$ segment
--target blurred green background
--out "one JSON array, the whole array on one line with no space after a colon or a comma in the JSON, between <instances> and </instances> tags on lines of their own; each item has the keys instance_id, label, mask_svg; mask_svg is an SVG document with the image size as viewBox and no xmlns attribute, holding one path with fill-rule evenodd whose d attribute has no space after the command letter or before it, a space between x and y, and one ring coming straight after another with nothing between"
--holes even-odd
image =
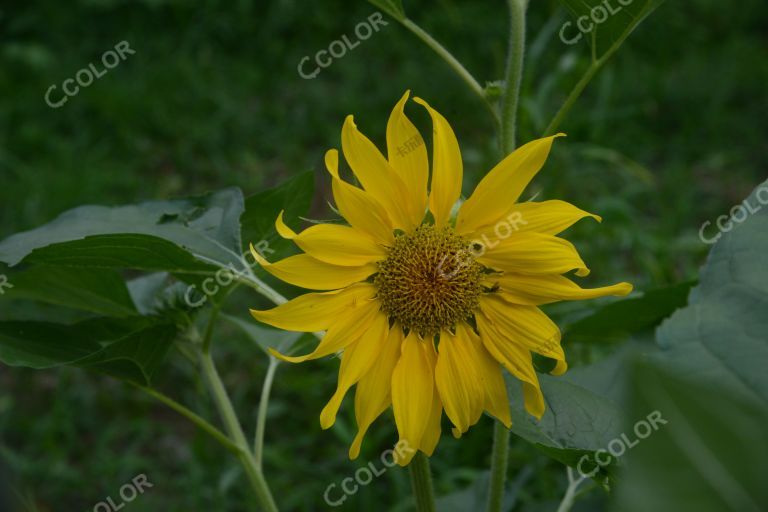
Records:
<instances>
[{"instance_id":1,"label":"blurred green background","mask_svg":"<svg viewBox=\"0 0 768 512\"><path fill-rule=\"evenodd\" d=\"M449 119L457 133L465 159L465 194L498 159L494 129L482 104L431 51L389 17L381 30L309 81L298 76L298 61L327 47L377 10L366 2L139 1L7 2L0 9L0 238L40 225L65 210L83 204L117 204L192 195L235 184L251 195L306 170L314 170L317 192L311 217L326 218L329 183L321 162L326 148L338 146L343 116L353 113L361 129L381 145L390 109L407 88L426 99ZM570 136L557 142L551 159L527 194L570 201L605 218L602 225L585 222L570 232L599 283L629 279L641 290L694 278L710 246L699 241L699 226L726 213L768 175L768 3L751 0L732 5L710 0L664 3L630 38L626 45L594 80L560 129ZM73 369L41 372L0 367L0 462L30 511L88 510L142 472L155 485L128 510L246 510L247 492L238 464L181 418L120 383ZM391 421L376 422L357 462L345 455L355 427L349 398L336 426L326 433L319 429L318 414L335 386L335 371L324 361L280 368L270 407L265 465L272 489L285 510L322 510L322 492L377 457L392 441ZM519 140L538 138L589 61L589 46L563 44L557 34L568 16L556 1L533 1L529 10L528 49L520 116ZM483 82L502 78L506 46L507 18L504 1L405 1L407 14L444 44ZM222 372L248 430L252 430L266 360L236 332L221 328L216 347ZM486 418L460 441L444 436L433 461L438 495L466 487L487 467L492 423ZM566 486L564 468L522 442L513 442L510 472L524 484L513 508L517 511L554 510ZM123 40L136 52L56 110L45 104L44 93L88 65ZM395 467L350 498L339 510L409 510L408 473ZM216 414L201 385L180 363L158 385L208 417ZM573 510L603 510L605 495L594 489ZM228 308L240 315L258 299L242 291ZM409 113L419 126L429 131L427 116L413 107Z\"/></svg>"}]
</instances>

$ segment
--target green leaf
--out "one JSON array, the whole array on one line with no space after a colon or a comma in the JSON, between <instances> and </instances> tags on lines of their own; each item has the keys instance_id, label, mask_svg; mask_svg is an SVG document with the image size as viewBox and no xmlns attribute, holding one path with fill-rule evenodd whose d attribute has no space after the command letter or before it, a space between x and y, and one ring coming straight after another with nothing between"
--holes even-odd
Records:
<instances>
[{"instance_id":1,"label":"green leaf","mask_svg":"<svg viewBox=\"0 0 768 512\"><path fill-rule=\"evenodd\" d=\"M22 271L10 273L9 278L13 285L6 293L8 299L30 299L73 308L106 316L121 317L133 316L138 314L120 273L111 269L85 269L43 265L32 267Z\"/></svg>"},{"instance_id":2,"label":"green leaf","mask_svg":"<svg viewBox=\"0 0 768 512\"><path fill-rule=\"evenodd\" d=\"M768 406L768 374L765 367L768 360L768 269L764 261L768 252L768 208L760 205L756 195L758 189L745 201L754 212L741 223L734 223L731 231L724 234L713 247L701 272L700 285L691 292L689 306L678 311L657 330L657 339L664 352L658 355L659 363L670 370L698 381L713 382L735 394L754 400L764 406Z\"/></svg>"},{"instance_id":3,"label":"green leaf","mask_svg":"<svg viewBox=\"0 0 768 512\"><path fill-rule=\"evenodd\" d=\"M576 467L583 456L591 461L593 452L605 448L609 442L621 434L626 415L626 386L625 377L628 366L640 352L654 348L648 343L633 342L623 346L612 355L592 365L572 369L563 376L539 375L540 384L546 400L547 410L540 421L528 414L524 408L521 382L507 374L507 384L512 414L512 431L550 456L569 466ZM613 475L614 463L600 471L599 479ZM585 463L584 468L594 467Z\"/></svg>"},{"instance_id":4,"label":"green leaf","mask_svg":"<svg viewBox=\"0 0 768 512\"><path fill-rule=\"evenodd\" d=\"M627 339L630 335L641 333L646 330L654 328L678 309L686 305L689 292L695 282L691 281L644 292L641 297L634 297L613 302L597 309L593 313L574 322L564 327L563 339L569 343L574 342L590 343L595 342L615 342Z\"/></svg>"},{"instance_id":5,"label":"green leaf","mask_svg":"<svg viewBox=\"0 0 768 512\"><path fill-rule=\"evenodd\" d=\"M277 234L274 224L279 212L284 210L284 221L290 225L296 226L302 216L307 214L311 205L314 192L314 172L305 172L290 179L275 188L257 194L246 199L245 204L245 209L240 219L243 243L242 251L248 251L251 243L269 260L279 259L286 254L288 248L292 247L292 243L284 239Z\"/></svg>"},{"instance_id":6,"label":"green leaf","mask_svg":"<svg viewBox=\"0 0 768 512\"><path fill-rule=\"evenodd\" d=\"M567 37L574 38L579 30L575 24L585 17L587 21L581 21L588 29L589 23L595 27L592 32L583 36L590 44L594 45L596 56L599 58L608 53L611 48L620 46L623 42L645 18L651 14L658 6L662 4L664 0L634 0L628 5L624 5L616 0L559 0L574 17L573 27L574 35ZM599 20L605 20L598 24Z\"/></svg>"},{"instance_id":7,"label":"green leaf","mask_svg":"<svg viewBox=\"0 0 768 512\"><path fill-rule=\"evenodd\" d=\"M187 199L168 201L155 201L120 207L84 206L66 212L50 223L30 231L14 235L0 243L0 260L13 266L22 261L26 263L41 263L72 266L127 268L181 272L210 272L212 264L219 266L242 265L240 232L238 220L244 208L242 195L239 189L231 188L203 196Z\"/></svg>"},{"instance_id":8,"label":"green leaf","mask_svg":"<svg viewBox=\"0 0 768 512\"><path fill-rule=\"evenodd\" d=\"M100 318L69 325L26 321L0 322L0 361L11 366L18 366L39 369L51 368L64 365L76 366L93 370L121 379L132 381L147 386L162 363L176 335L176 326L154 323L146 319L137 319L129 322Z\"/></svg>"},{"instance_id":9,"label":"green leaf","mask_svg":"<svg viewBox=\"0 0 768 512\"><path fill-rule=\"evenodd\" d=\"M633 416L638 423L626 430L639 442L626 453L626 472L616 488L613 510L617 512L675 512L686 510L701 512L720 512L724 511L757 512L768 510L768 488L764 483L768 468L768 408L745 398L743 394L721 387L717 381L694 383L647 362L637 368L633 376ZM650 431L639 423L655 410L661 419L653 423L657 428Z\"/></svg>"},{"instance_id":10,"label":"green leaf","mask_svg":"<svg viewBox=\"0 0 768 512\"><path fill-rule=\"evenodd\" d=\"M373 5L377 7L398 21L403 22L407 17L403 7L402 0L367 0Z\"/></svg>"}]
</instances>

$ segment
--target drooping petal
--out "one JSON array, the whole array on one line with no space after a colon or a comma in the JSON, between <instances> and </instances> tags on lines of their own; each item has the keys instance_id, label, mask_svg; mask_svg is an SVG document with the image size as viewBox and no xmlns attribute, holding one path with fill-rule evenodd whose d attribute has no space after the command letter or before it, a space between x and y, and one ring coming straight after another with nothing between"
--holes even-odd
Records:
<instances>
[{"instance_id":1,"label":"drooping petal","mask_svg":"<svg viewBox=\"0 0 768 512\"><path fill-rule=\"evenodd\" d=\"M556 368L551 372L558 376L567 370L564 352L560 344L561 334L557 325L545 314L538 307L517 305L503 300L503 291L491 296L482 296L479 303L480 309L498 333L502 335L511 342L519 344L527 349L557 361Z\"/></svg>"},{"instance_id":2,"label":"drooping petal","mask_svg":"<svg viewBox=\"0 0 768 512\"><path fill-rule=\"evenodd\" d=\"M360 266L383 259L387 255L385 248L366 235L354 228L336 224L320 224L311 226L299 234L296 233L284 223L282 210L275 223L278 233L284 238L292 240L309 255L318 260L328 263L341 266Z\"/></svg>"},{"instance_id":3,"label":"drooping petal","mask_svg":"<svg viewBox=\"0 0 768 512\"><path fill-rule=\"evenodd\" d=\"M304 294L283 304L269 310L250 310L253 317L262 322L284 330L303 332L313 332L325 330L341 315L353 310L356 306L373 298L378 291L373 285L366 283L357 283L344 289L329 292Z\"/></svg>"},{"instance_id":4,"label":"drooping petal","mask_svg":"<svg viewBox=\"0 0 768 512\"><path fill-rule=\"evenodd\" d=\"M631 283L623 282L608 286L589 289L584 289L566 277L558 275L532 275L505 273L488 278L488 284L498 284L503 292L502 297L511 302L522 305L541 305L564 300L575 300L590 299L608 296L625 296L633 290Z\"/></svg>"},{"instance_id":5,"label":"drooping petal","mask_svg":"<svg viewBox=\"0 0 768 512\"><path fill-rule=\"evenodd\" d=\"M504 240L520 232L534 232L551 235L557 235L578 221L586 217L591 217L599 222L603 220L599 216L588 213L567 202L555 200L519 203L512 206L509 211L493 224L479 228L474 232L466 235L482 240L487 245L491 245L495 241Z\"/></svg>"},{"instance_id":6,"label":"drooping petal","mask_svg":"<svg viewBox=\"0 0 768 512\"><path fill-rule=\"evenodd\" d=\"M529 413L539 419L543 416L545 409L544 399L540 389L538 378L534 369L531 354L529 350L500 333L481 311L476 317L480 338L491 356L504 366L514 377L521 381L523 388L524 405Z\"/></svg>"},{"instance_id":7,"label":"drooping petal","mask_svg":"<svg viewBox=\"0 0 768 512\"><path fill-rule=\"evenodd\" d=\"M587 276L589 271L573 244L564 239L553 236L536 233L518 233L508 239L496 242L492 245L485 245L473 239L473 243L480 243L483 248L477 259L480 263L501 271L526 274L563 274L575 269L577 276Z\"/></svg>"},{"instance_id":8,"label":"drooping petal","mask_svg":"<svg viewBox=\"0 0 768 512\"><path fill-rule=\"evenodd\" d=\"M480 341L477 351L477 355L478 367L480 371L484 393L484 404L483 408L490 414L499 420L504 426L508 428L512 425L509 403L506 386L499 362L495 360Z\"/></svg>"},{"instance_id":9,"label":"drooping petal","mask_svg":"<svg viewBox=\"0 0 768 512\"><path fill-rule=\"evenodd\" d=\"M507 212L512 204L516 202L525 188L542 167L547 158L554 139L565 134L558 134L553 136L532 141L517 149L498 164L482 179L471 196L463 203L457 217L456 229L458 233L463 234L470 233L483 226L492 225L499 221Z\"/></svg>"},{"instance_id":10,"label":"drooping petal","mask_svg":"<svg viewBox=\"0 0 768 512\"><path fill-rule=\"evenodd\" d=\"M422 437L419 449L428 456L432 455L438 443L441 436L441 422L443 407L436 385L433 384L432 404L424 433ZM433 375L437 360L437 354L432 339L425 340L425 350L430 366L433 370Z\"/></svg>"},{"instance_id":11,"label":"drooping petal","mask_svg":"<svg viewBox=\"0 0 768 512\"><path fill-rule=\"evenodd\" d=\"M432 364L425 349L425 343L412 330L402 344L401 356L393 372L392 379L392 399L394 416L400 438L399 442L415 449L421 446L422 439L429 423L430 415L426 412L431 410L433 405L434 384ZM403 466L408 464L416 451L407 450L398 454L397 463Z\"/></svg>"},{"instance_id":12,"label":"drooping petal","mask_svg":"<svg viewBox=\"0 0 768 512\"><path fill-rule=\"evenodd\" d=\"M341 357L341 363L336 391L322 411L320 417L320 422L323 429L330 428L334 423L338 410L347 391L367 373L381 353L383 347L388 335L389 326L387 317L383 312L378 312L363 335L345 349Z\"/></svg>"},{"instance_id":13,"label":"drooping petal","mask_svg":"<svg viewBox=\"0 0 768 512\"><path fill-rule=\"evenodd\" d=\"M335 203L340 213L352 227L368 235L377 242L390 246L394 239L392 223L385 209L368 193L340 179L338 172L338 164L339 158L337 150L331 149L326 152L325 159L326 166L332 177L332 187Z\"/></svg>"},{"instance_id":14,"label":"drooping petal","mask_svg":"<svg viewBox=\"0 0 768 512\"><path fill-rule=\"evenodd\" d=\"M304 356L288 356L281 354L273 349L269 349L272 355L284 361L294 363L300 363L308 360L320 358L341 351L361 337L371 325L379 311L380 306L376 300L366 301L333 319L331 325L314 351Z\"/></svg>"},{"instance_id":15,"label":"drooping petal","mask_svg":"<svg viewBox=\"0 0 768 512\"><path fill-rule=\"evenodd\" d=\"M318 290L333 290L346 287L354 283L362 281L377 271L376 263L370 263L359 266L339 266L320 261L306 254L301 254L288 257L275 263L269 263L251 246L251 251L256 261L269 273L283 281L304 288Z\"/></svg>"},{"instance_id":16,"label":"drooping petal","mask_svg":"<svg viewBox=\"0 0 768 512\"><path fill-rule=\"evenodd\" d=\"M410 90L406 92L392 111L388 121L386 134L388 158L390 164L400 176L405 184L409 193L407 201L415 206L414 210L416 214L421 213L421 217L414 219L417 224L422 220L427 208L427 185L429 170L429 163L425 144L421 135L417 129L404 113L404 108L409 96Z\"/></svg>"},{"instance_id":17,"label":"drooping petal","mask_svg":"<svg viewBox=\"0 0 768 512\"><path fill-rule=\"evenodd\" d=\"M404 339L402 329L396 323L389 331L387 338L384 342L380 355L371 368L357 384L355 398L355 414L358 427L358 431L349 450L350 460L358 457L363 439L368 429L375 419L379 417L391 404L391 387L392 375L399 358L402 343Z\"/></svg>"},{"instance_id":18,"label":"drooping petal","mask_svg":"<svg viewBox=\"0 0 768 512\"><path fill-rule=\"evenodd\" d=\"M421 98L414 98L414 101L425 107L431 116L433 124L433 167L429 200L430 210L433 214L436 226L441 227L447 223L453 206L460 197L463 177L463 164L458 142L452 128L444 117Z\"/></svg>"},{"instance_id":19,"label":"drooping petal","mask_svg":"<svg viewBox=\"0 0 768 512\"><path fill-rule=\"evenodd\" d=\"M475 343L480 344L478 337L466 326L462 323L456 326L456 332L455 336L444 330L440 334L439 351L437 363L435 370L435 380L441 401L448 417L460 433L466 432L470 426L477 422L482 413L485 397L480 372L478 365Z\"/></svg>"},{"instance_id":20,"label":"drooping petal","mask_svg":"<svg viewBox=\"0 0 768 512\"><path fill-rule=\"evenodd\" d=\"M403 200L408 194L406 186L399 174L395 172L388 162L374 144L357 129L352 115L346 117L342 132L342 149L347 162L365 190L369 193L385 208L394 227L408 231L417 225L415 206Z\"/></svg>"}]
</instances>

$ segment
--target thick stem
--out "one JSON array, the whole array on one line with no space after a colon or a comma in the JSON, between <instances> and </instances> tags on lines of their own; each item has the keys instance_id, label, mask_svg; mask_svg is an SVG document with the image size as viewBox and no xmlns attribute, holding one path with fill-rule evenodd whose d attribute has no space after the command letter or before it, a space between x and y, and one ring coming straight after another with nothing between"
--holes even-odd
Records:
<instances>
[{"instance_id":1,"label":"thick stem","mask_svg":"<svg viewBox=\"0 0 768 512\"><path fill-rule=\"evenodd\" d=\"M234 409L209 353L202 353L201 358L201 367L212 396L229 436L240 449L239 459L257 496L261 510L268 512L277 512L278 510L266 481L252 454Z\"/></svg>"},{"instance_id":2,"label":"thick stem","mask_svg":"<svg viewBox=\"0 0 768 512\"><path fill-rule=\"evenodd\" d=\"M505 82L505 89L502 101L501 120L501 135L500 139L502 152L506 155L512 152L516 146L516 124L520 89L522 77L525 47L525 16L527 5L527 0L507 0L510 16L510 29Z\"/></svg>"},{"instance_id":3,"label":"thick stem","mask_svg":"<svg viewBox=\"0 0 768 512\"><path fill-rule=\"evenodd\" d=\"M254 454L256 465L260 470L262 466L264 438L267 412L271 388L275 373L279 363L277 359L270 356L270 360L266 375L263 384L259 406L257 420L257 424L254 445Z\"/></svg>"},{"instance_id":4,"label":"thick stem","mask_svg":"<svg viewBox=\"0 0 768 512\"><path fill-rule=\"evenodd\" d=\"M494 435L491 464L491 469L487 512L500 512L502 506L507 469L510 431L501 423L496 419L494 429Z\"/></svg>"},{"instance_id":5,"label":"thick stem","mask_svg":"<svg viewBox=\"0 0 768 512\"><path fill-rule=\"evenodd\" d=\"M421 451L418 451L408 466L413 493L416 501L416 506L417 512L435 512L435 502L429 460Z\"/></svg>"}]
</instances>

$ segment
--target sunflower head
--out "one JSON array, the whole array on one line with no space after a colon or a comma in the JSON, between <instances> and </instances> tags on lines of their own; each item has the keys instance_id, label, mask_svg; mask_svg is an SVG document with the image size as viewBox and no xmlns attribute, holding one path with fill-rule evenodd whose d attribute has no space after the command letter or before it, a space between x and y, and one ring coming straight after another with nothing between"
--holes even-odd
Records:
<instances>
[{"instance_id":1,"label":"sunflower head","mask_svg":"<svg viewBox=\"0 0 768 512\"><path fill-rule=\"evenodd\" d=\"M295 242L304 252L271 264L253 249L254 256L269 273L291 284L313 290L271 310L251 312L256 319L282 329L306 332L326 331L317 347L308 355L291 357L272 351L275 356L293 363L340 353L338 388L320 415L321 426L329 429L348 390L356 385L355 409L358 431L350 449L350 458L357 458L365 432L376 418L391 407L399 434L397 462L407 464L417 449L431 456L440 438L443 411L453 425L454 435L461 435L487 411L509 428L511 420L502 367L520 381L526 410L539 419L546 409L531 355L536 353L557 361L552 373L561 374L567 369L559 329L538 307L551 302L630 293L628 282L592 289L581 289L568 275L585 276L589 271L572 244L557 235L584 217L600 218L561 201L518 202L524 189L546 161L555 136L532 141L506 157L484 177L453 218L452 211L461 193L463 166L458 142L447 120L420 98L413 100L427 110L433 123L431 171L424 138L405 115L407 91L393 109L387 125L387 157L358 130L352 116L348 116L341 131L342 152L361 188L340 178L338 150L329 150L325 157L337 210L348 224L317 224L297 234L278 216L276 227L280 235Z\"/></svg>"},{"instance_id":2,"label":"sunflower head","mask_svg":"<svg viewBox=\"0 0 768 512\"><path fill-rule=\"evenodd\" d=\"M469 251L469 241L454 231L452 227L446 226L438 228L431 224L422 224L411 232L397 235L386 258L377 263L378 271L374 278L382 311L405 329L415 331L425 338L439 333L440 329L448 329L472 316L476 310L482 287L481 282L483 266L475 261Z\"/></svg>"}]
</instances>

